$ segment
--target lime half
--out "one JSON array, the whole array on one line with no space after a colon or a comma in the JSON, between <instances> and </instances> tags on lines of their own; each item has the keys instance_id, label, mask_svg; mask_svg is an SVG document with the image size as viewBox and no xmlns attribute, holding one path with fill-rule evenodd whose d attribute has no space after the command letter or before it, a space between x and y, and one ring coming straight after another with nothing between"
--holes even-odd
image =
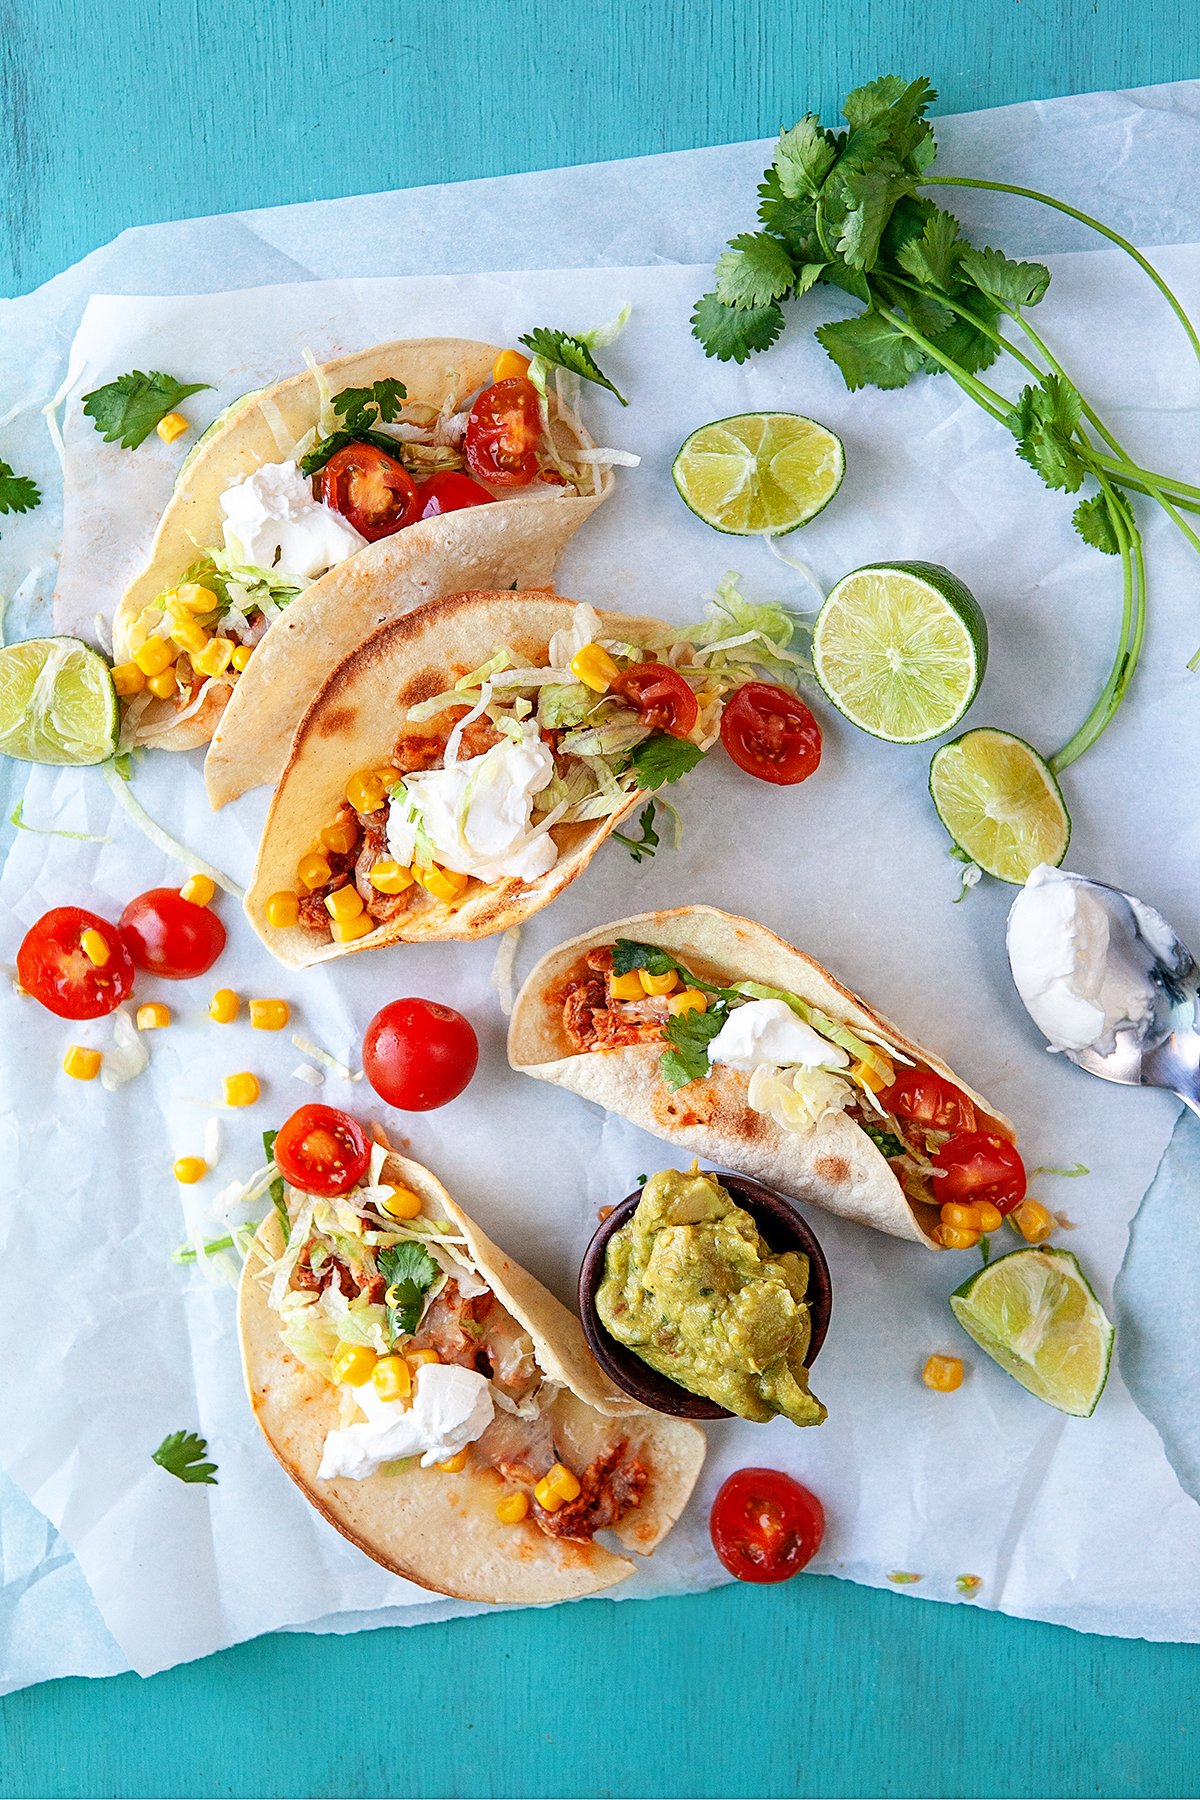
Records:
<instances>
[{"instance_id":1,"label":"lime half","mask_svg":"<svg viewBox=\"0 0 1200 1800\"><path fill-rule=\"evenodd\" d=\"M28 640L0 650L0 752L23 761L59 765L92 765L106 760L114 754L119 733L118 701L110 672L105 660L81 640L66 636Z\"/></svg>"},{"instance_id":2,"label":"lime half","mask_svg":"<svg viewBox=\"0 0 1200 1800\"><path fill-rule=\"evenodd\" d=\"M691 510L716 530L737 535L771 534L784 535L804 525L822 510L840 487L846 469L842 441L823 425L800 415L785 413L750 413L704 425L689 436L676 456L672 472L678 491Z\"/></svg>"},{"instance_id":3,"label":"lime half","mask_svg":"<svg viewBox=\"0 0 1200 1800\"><path fill-rule=\"evenodd\" d=\"M1057 782L1047 763L1029 744L1012 735L989 727L972 730L937 751L931 763L929 786L939 816L956 843L987 873L1019 886L1040 863L1061 864L1071 836L1071 821Z\"/></svg>"},{"instance_id":4,"label":"lime half","mask_svg":"<svg viewBox=\"0 0 1200 1800\"><path fill-rule=\"evenodd\" d=\"M989 1264L954 1291L949 1300L956 1319L981 1348L1033 1395L1059 1410L1083 1418L1092 1414L1108 1377L1114 1332L1072 1252L1044 1247L1021 1249Z\"/></svg>"},{"instance_id":5,"label":"lime half","mask_svg":"<svg viewBox=\"0 0 1200 1800\"><path fill-rule=\"evenodd\" d=\"M893 743L915 743L940 735L959 721L974 698L986 668L988 637L983 613L965 585L947 569L920 561L869 565L842 578L831 591L817 619L813 637L813 661L818 680L833 704L853 723L875 736Z\"/></svg>"}]
</instances>

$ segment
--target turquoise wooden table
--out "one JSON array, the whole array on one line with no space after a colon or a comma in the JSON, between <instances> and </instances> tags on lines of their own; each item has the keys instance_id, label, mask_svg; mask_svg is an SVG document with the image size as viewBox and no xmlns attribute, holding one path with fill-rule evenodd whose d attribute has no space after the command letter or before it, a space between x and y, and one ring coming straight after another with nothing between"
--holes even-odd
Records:
<instances>
[{"instance_id":1,"label":"turquoise wooden table","mask_svg":"<svg viewBox=\"0 0 1200 1800\"><path fill-rule=\"evenodd\" d=\"M153 1678L54 1681L0 1701L0 1795L1172 1795L1197 1793L1196 1648L1108 1640L807 1576L777 1590L731 1587L688 1600L617 1604L605 1601L348 1637L277 1635ZM1200 18L1192 0L1062 0L1053 9L1013 0L877 0L870 6L771 0L611 0L603 8L532 0L444 0L436 9L298 0L285 7L112 0L88 13L57 0L5 10L0 77L10 139L0 273L4 293L23 294L129 225L752 138L770 134L813 105L833 115L846 89L885 70L931 73L950 112L1045 96L1200 76Z\"/></svg>"}]
</instances>

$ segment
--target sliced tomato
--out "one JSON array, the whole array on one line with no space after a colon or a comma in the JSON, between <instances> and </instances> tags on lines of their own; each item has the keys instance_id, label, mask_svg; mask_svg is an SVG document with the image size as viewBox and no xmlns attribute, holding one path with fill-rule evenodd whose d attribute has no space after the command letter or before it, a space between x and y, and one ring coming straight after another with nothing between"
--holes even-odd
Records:
<instances>
[{"instance_id":1,"label":"sliced tomato","mask_svg":"<svg viewBox=\"0 0 1200 1800\"><path fill-rule=\"evenodd\" d=\"M347 1193L367 1172L370 1162L370 1145L362 1128L352 1116L326 1105L311 1104L301 1107L282 1126L276 1136L273 1151L274 1159L283 1176L294 1186L310 1194L327 1197Z\"/></svg>"},{"instance_id":2,"label":"sliced tomato","mask_svg":"<svg viewBox=\"0 0 1200 1800\"><path fill-rule=\"evenodd\" d=\"M933 1184L938 1204L952 1203L963 1204L990 1202L1002 1214L1007 1214L1019 1205L1026 1195L1027 1179L1022 1160L1014 1146L1006 1140L986 1133L972 1132L954 1137L935 1153L932 1160L939 1173Z\"/></svg>"},{"instance_id":3,"label":"sliced tomato","mask_svg":"<svg viewBox=\"0 0 1200 1800\"><path fill-rule=\"evenodd\" d=\"M491 486L514 487L530 485L539 474L537 451L541 430L540 406L537 391L525 377L512 377L494 383L480 394L470 413L463 441L463 453L472 475Z\"/></svg>"},{"instance_id":4,"label":"sliced tomato","mask_svg":"<svg viewBox=\"0 0 1200 1800\"><path fill-rule=\"evenodd\" d=\"M418 998L404 998L386 1005L375 1015L365 1034L362 1051L364 1071L372 1087L388 1104L405 1111L430 1111L456 1098L470 1082L478 1062L478 1039L469 1021L454 1009Z\"/></svg>"},{"instance_id":5,"label":"sliced tomato","mask_svg":"<svg viewBox=\"0 0 1200 1800\"><path fill-rule=\"evenodd\" d=\"M695 726L699 710L696 696L683 676L670 666L656 661L630 665L613 683L611 691L626 698L637 708L641 723L655 729L685 739Z\"/></svg>"},{"instance_id":6,"label":"sliced tomato","mask_svg":"<svg viewBox=\"0 0 1200 1800\"><path fill-rule=\"evenodd\" d=\"M494 496L460 471L446 470L434 474L418 486L418 497L421 505L420 518L424 519L480 505L495 504Z\"/></svg>"},{"instance_id":7,"label":"sliced tomato","mask_svg":"<svg viewBox=\"0 0 1200 1800\"><path fill-rule=\"evenodd\" d=\"M816 720L806 704L788 689L767 683L751 682L738 689L724 708L721 724L721 741L733 761L745 772L777 785L792 785L804 781L819 765L822 749L822 735Z\"/></svg>"},{"instance_id":8,"label":"sliced tomato","mask_svg":"<svg viewBox=\"0 0 1200 1800\"><path fill-rule=\"evenodd\" d=\"M710 1527L714 1547L725 1568L739 1580L755 1583L772 1583L787 1580L806 1566L821 1545L825 1527L824 1511L818 1498L787 1474L763 1468L737 1470L722 1486L712 1508Z\"/></svg>"},{"instance_id":9,"label":"sliced tomato","mask_svg":"<svg viewBox=\"0 0 1200 1800\"><path fill-rule=\"evenodd\" d=\"M135 973L134 963L118 928L97 915L77 907L57 907L43 915L26 934L16 955L19 985L56 1016L73 1020L92 1019L110 1014L132 991ZM98 931L109 951L108 960L98 967L81 946L84 932Z\"/></svg>"},{"instance_id":10,"label":"sliced tomato","mask_svg":"<svg viewBox=\"0 0 1200 1800\"><path fill-rule=\"evenodd\" d=\"M144 971L174 980L190 979L207 972L225 948L226 931L218 916L206 906L184 899L178 889L164 887L150 890L131 901L120 915L119 927L134 963Z\"/></svg>"},{"instance_id":11,"label":"sliced tomato","mask_svg":"<svg viewBox=\"0 0 1200 1800\"><path fill-rule=\"evenodd\" d=\"M974 1105L952 1082L931 1072L913 1070L904 1072L890 1087L880 1092L877 1099L899 1119L909 1121L923 1129L961 1133L975 1133L977 1121Z\"/></svg>"},{"instance_id":12,"label":"sliced tomato","mask_svg":"<svg viewBox=\"0 0 1200 1800\"><path fill-rule=\"evenodd\" d=\"M422 515L417 486L399 461L371 444L355 442L338 451L323 467L320 476L322 502L340 513L369 542L397 533Z\"/></svg>"}]
</instances>

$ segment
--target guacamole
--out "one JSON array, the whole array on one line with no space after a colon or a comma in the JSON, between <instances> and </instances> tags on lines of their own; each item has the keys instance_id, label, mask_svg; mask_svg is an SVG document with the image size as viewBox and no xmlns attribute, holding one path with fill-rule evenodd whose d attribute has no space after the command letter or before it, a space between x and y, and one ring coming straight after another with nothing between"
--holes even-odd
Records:
<instances>
[{"instance_id":1,"label":"guacamole","mask_svg":"<svg viewBox=\"0 0 1200 1800\"><path fill-rule=\"evenodd\" d=\"M605 1277L596 1294L597 1315L609 1333L659 1373L747 1419L764 1422L781 1413L799 1427L822 1423L827 1411L809 1391L804 1359L809 1345L808 1258L791 1251L773 1255L752 1219L714 1179L696 1167L689 1174L669 1169L650 1178L633 1217L611 1237L606 1250Z\"/></svg>"}]
</instances>

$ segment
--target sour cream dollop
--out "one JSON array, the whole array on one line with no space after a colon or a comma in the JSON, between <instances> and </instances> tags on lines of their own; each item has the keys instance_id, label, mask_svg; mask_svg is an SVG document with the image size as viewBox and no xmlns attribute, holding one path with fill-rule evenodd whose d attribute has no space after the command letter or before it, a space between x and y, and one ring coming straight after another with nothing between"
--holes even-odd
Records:
<instances>
[{"instance_id":1,"label":"sour cream dollop","mask_svg":"<svg viewBox=\"0 0 1200 1800\"><path fill-rule=\"evenodd\" d=\"M359 1480L376 1473L382 1464L420 1454L423 1468L446 1461L480 1437L492 1421L495 1410L487 1379L477 1372L452 1365L428 1364L418 1369L411 1407L380 1399L371 1380L354 1390L357 1405L367 1415L367 1422L331 1431L325 1441L318 1479L349 1478Z\"/></svg>"},{"instance_id":2,"label":"sour cream dollop","mask_svg":"<svg viewBox=\"0 0 1200 1800\"><path fill-rule=\"evenodd\" d=\"M850 1059L845 1051L827 1041L796 1015L785 1001L774 999L752 1000L734 1009L709 1046L710 1062L749 1072L763 1065L834 1069L846 1066Z\"/></svg>"},{"instance_id":3,"label":"sour cream dollop","mask_svg":"<svg viewBox=\"0 0 1200 1800\"><path fill-rule=\"evenodd\" d=\"M558 848L548 830L531 839L532 797L546 787L554 775L553 755L532 724L525 727L521 741L507 738L482 755L409 777L389 808L388 849L401 866L411 865L418 825L422 824L436 862L444 868L489 882L508 877L530 880L548 872L557 862Z\"/></svg>"},{"instance_id":4,"label":"sour cream dollop","mask_svg":"<svg viewBox=\"0 0 1200 1800\"><path fill-rule=\"evenodd\" d=\"M367 542L339 513L314 499L310 480L301 474L294 460L265 465L230 486L220 498L225 518L225 548L238 559L267 570L276 568L310 581L365 546Z\"/></svg>"},{"instance_id":5,"label":"sour cream dollop","mask_svg":"<svg viewBox=\"0 0 1200 1800\"><path fill-rule=\"evenodd\" d=\"M1009 960L1019 995L1052 1051L1096 1049L1111 1051L1117 1029L1141 1029L1152 1017L1155 995L1154 982L1121 949L1124 936L1103 895L1070 873L1043 863L1033 870L1010 912L1007 931ZM1138 904L1139 923L1153 911Z\"/></svg>"}]
</instances>

